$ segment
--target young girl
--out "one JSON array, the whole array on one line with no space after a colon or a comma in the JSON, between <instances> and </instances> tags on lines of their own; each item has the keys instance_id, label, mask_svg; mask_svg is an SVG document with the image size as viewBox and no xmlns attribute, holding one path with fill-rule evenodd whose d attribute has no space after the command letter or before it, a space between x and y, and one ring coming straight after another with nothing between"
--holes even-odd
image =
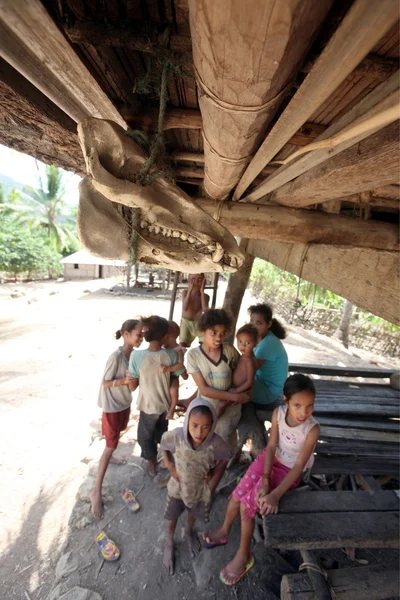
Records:
<instances>
[{"instance_id":1,"label":"young girl","mask_svg":"<svg viewBox=\"0 0 400 600\"><path fill-rule=\"evenodd\" d=\"M201 547L198 538L193 529L196 518L208 521L211 498L211 490L212 480L219 477L231 455L231 451L229 447L214 431L216 423L216 414L211 404L206 400L199 398L191 403L185 416L183 427L178 428L164 434L161 441L165 464L172 474L168 484L168 497L166 510L164 515L168 522L168 529L165 545L163 565L172 576L174 569L174 534L179 517L186 510L188 514L185 534L188 545L189 552L193 558Z\"/></svg>"},{"instance_id":2,"label":"young girl","mask_svg":"<svg viewBox=\"0 0 400 600\"><path fill-rule=\"evenodd\" d=\"M102 484L109 461L123 465L125 461L116 459L112 460L113 453L117 447L121 432L126 429L129 421L132 398L129 386L129 379L126 375L129 357L134 348L138 348L143 341L142 324L140 320L127 320L115 334L116 340L123 338L123 344L111 354L107 361L99 393L98 404L103 410L102 419L102 433L106 440L106 447L101 457L95 485L90 495L92 512L97 518L102 518L102 505L101 494Z\"/></svg>"},{"instance_id":3,"label":"young girl","mask_svg":"<svg viewBox=\"0 0 400 600\"><path fill-rule=\"evenodd\" d=\"M315 388L311 378L301 374L294 374L287 379L284 386L285 405L275 409L272 416L272 425L268 445L249 468L241 481L232 494L222 527L218 531L205 533L204 544L209 548L227 543L227 537L235 517L241 514L241 539L240 546L233 560L226 565L220 574L221 581L230 586L235 585L254 565L255 561L250 551L250 545L254 529L255 516L258 511L263 515L278 513L279 501L284 493L290 489L298 486L302 472L312 466L314 460L313 451L318 439L320 429L318 424L312 416L315 398Z\"/></svg>"},{"instance_id":4,"label":"young girl","mask_svg":"<svg viewBox=\"0 0 400 600\"><path fill-rule=\"evenodd\" d=\"M160 441L163 434L168 428L167 413L169 412L171 403L169 391L170 383L170 375L180 376L184 369L176 370L171 373L160 373L160 366L168 366L178 363L178 355L174 350L161 349L168 333L169 325L167 319L157 316L152 316L142 320L145 341L149 342L148 350L142 350L132 353L129 362L129 370L132 375L129 386L133 392L139 384L139 392L137 407L140 412L138 428L138 442L141 447L141 456L148 461L148 474L152 477L156 476L157 453L157 445Z\"/></svg>"},{"instance_id":5,"label":"young girl","mask_svg":"<svg viewBox=\"0 0 400 600\"><path fill-rule=\"evenodd\" d=\"M224 309L209 309L202 314L197 323L197 329L205 336L201 346L189 350L187 354L187 371L192 377L198 388L198 395L210 401L218 415L218 408L220 404L232 402L218 419L215 431L232 447L236 444L236 429L241 416L241 404L248 401L250 397L249 392L234 393L230 391L232 380L232 372L236 365L238 358L238 352L232 345L223 342L232 323L231 319Z\"/></svg>"}]
</instances>

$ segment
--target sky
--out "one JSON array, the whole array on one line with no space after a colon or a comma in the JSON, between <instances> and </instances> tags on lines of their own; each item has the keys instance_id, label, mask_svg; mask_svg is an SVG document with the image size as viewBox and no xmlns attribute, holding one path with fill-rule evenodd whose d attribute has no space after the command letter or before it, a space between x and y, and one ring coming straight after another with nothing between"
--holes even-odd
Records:
<instances>
[{"instance_id":1,"label":"sky","mask_svg":"<svg viewBox=\"0 0 400 600\"><path fill-rule=\"evenodd\" d=\"M44 173L45 164L37 160L30 156L4 146L0 144L0 173L4 174L22 184L37 187L37 180L39 172ZM65 184L66 192L64 198L67 203L77 205L79 197L78 187L81 177L75 174L65 171Z\"/></svg>"}]
</instances>

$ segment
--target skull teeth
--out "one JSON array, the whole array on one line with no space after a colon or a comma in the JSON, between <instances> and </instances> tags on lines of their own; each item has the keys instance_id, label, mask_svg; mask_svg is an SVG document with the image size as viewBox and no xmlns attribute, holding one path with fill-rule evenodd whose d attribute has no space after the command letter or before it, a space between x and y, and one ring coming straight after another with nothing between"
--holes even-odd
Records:
<instances>
[{"instance_id":1,"label":"skull teeth","mask_svg":"<svg viewBox=\"0 0 400 600\"><path fill-rule=\"evenodd\" d=\"M223 247L217 242L211 242L207 245L203 242L188 233L162 227L156 224L150 224L145 221L140 221L140 228L143 230L147 230L151 234L167 238L175 238L187 243L203 254L210 255L213 262L217 264L221 262L234 268L238 268L238 262L236 257L224 253ZM142 232L146 236L146 231Z\"/></svg>"}]
</instances>

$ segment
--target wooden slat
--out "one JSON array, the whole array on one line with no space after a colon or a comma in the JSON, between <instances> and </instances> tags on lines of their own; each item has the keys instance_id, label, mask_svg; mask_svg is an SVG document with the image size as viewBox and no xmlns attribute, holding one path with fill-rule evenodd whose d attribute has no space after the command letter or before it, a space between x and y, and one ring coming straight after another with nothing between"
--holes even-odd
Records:
<instances>
[{"instance_id":1,"label":"wooden slat","mask_svg":"<svg viewBox=\"0 0 400 600\"><path fill-rule=\"evenodd\" d=\"M398 477L399 473L399 458L382 457L378 458L368 457L356 458L348 456L333 456L317 455L312 470L312 474L348 474L384 475L390 475Z\"/></svg>"},{"instance_id":2,"label":"wooden slat","mask_svg":"<svg viewBox=\"0 0 400 600\"><path fill-rule=\"evenodd\" d=\"M325 436L341 438L342 437L358 440L366 440L384 442L399 442L399 433L377 431L354 428L350 428L327 426L321 426L321 439Z\"/></svg>"},{"instance_id":3,"label":"wooden slat","mask_svg":"<svg viewBox=\"0 0 400 600\"><path fill-rule=\"evenodd\" d=\"M353 411L346 405L336 405L331 407L327 406L326 410L314 409L314 415L322 427L328 426L349 427L378 431L388 431L400 433L398 421L380 418L367 420L357 416L360 415L369 415L373 414L380 415L380 407L369 407L365 405L355 405ZM398 417L398 408L393 411L393 416ZM348 418L343 418L344 413ZM355 418L349 418L352 414ZM388 409L385 414L390 412Z\"/></svg>"},{"instance_id":4,"label":"wooden slat","mask_svg":"<svg viewBox=\"0 0 400 600\"><path fill-rule=\"evenodd\" d=\"M330 95L351 72L398 19L398 6L390 0L357 0L351 7L333 36L316 62L309 74L248 166L237 187L234 196L234 200L239 200L243 193L263 168L284 145L300 126L308 120L315 111Z\"/></svg>"},{"instance_id":5,"label":"wooden slat","mask_svg":"<svg viewBox=\"0 0 400 600\"><path fill-rule=\"evenodd\" d=\"M397 598L399 594L399 580L397 563L392 564L376 565L329 570L327 572L329 586L333 591L337 600L385 600L389 598ZM281 600L315 600L315 593L308 578L305 574L299 573L297 574L285 574L282 579L281 586Z\"/></svg>"},{"instance_id":6,"label":"wooden slat","mask_svg":"<svg viewBox=\"0 0 400 600\"><path fill-rule=\"evenodd\" d=\"M317 444L315 451L318 457L322 455L339 455L344 457L349 456L355 458L360 458L361 460L365 457L372 457L376 458L381 457L398 460L399 458L399 445L394 443L386 443L383 445L378 443L357 441L357 442L342 440L344 441L335 440L328 442L324 441Z\"/></svg>"},{"instance_id":7,"label":"wooden slat","mask_svg":"<svg viewBox=\"0 0 400 600\"><path fill-rule=\"evenodd\" d=\"M288 514L269 515L264 520L265 545L284 550L319 549L348 547L361 548L397 548L399 543L398 531L399 525L399 513L394 511L380 512L362 512L309 513L301 516Z\"/></svg>"},{"instance_id":8,"label":"wooden slat","mask_svg":"<svg viewBox=\"0 0 400 600\"><path fill-rule=\"evenodd\" d=\"M19 2L11 2L0 0L0 55L10 64L74 120L78 122L90 116L105 119L110 119L125 127L126 125L120 114L76 54L39 0L23 0Z\"/></svg>"},{"instance_id":9,"label":"wooden slat","mask_svg":"<svg viewBox=\"0 0 400 600\"><path fill-rule=\"evenodd\" d=\"M392 369L349 367L340 367L336 366L293 363L289 363L289 372L299 372L307 374L330 375L336 375L344 377L359 377L382 378L389 378L396 369Z\"/></svg>"},{"instance_id":10,"label":"wooden slat","mask_svg":"<svg viewBox=\"0 0 400 600\"><path fill-rule=\"evenodd\" d=\"M370 511L374 512L395 511L400 509L399 499L393 491L379 491L374 494L362 491L344 491L312 492L293 491L287 493L281 498L279 508L279 514L316 513L347 512L351 511L356 512Z\"/></svg>"}]
</instances>

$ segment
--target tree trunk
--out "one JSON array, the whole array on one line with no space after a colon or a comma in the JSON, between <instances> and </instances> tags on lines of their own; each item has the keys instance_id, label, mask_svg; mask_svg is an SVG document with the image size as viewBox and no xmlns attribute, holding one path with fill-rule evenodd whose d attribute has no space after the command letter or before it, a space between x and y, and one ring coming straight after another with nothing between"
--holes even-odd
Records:
<instances>
[{"instance_id":1,"label":"tree trunk","mask_svg":"<svg viewBox=\"0 0 400 600\"><path fill-rule=\"evenodd\" d=\"M349 345L349 329L351 317L353 309L353 303L348 300L345 300L343 311L340 323L337 329L333 335L333 337L339 339L343 344L347 349Z\"/></svg>"},{"instance_id":2,"label":"tree trunk","mask_svg":"<svg viewBox=\"0 0 400 600\"><path fill-rule=\"evenodd\" d=\"M131 271L131 266L128 262L127 264L126 269L126 286L129 290L130 285Z\"/></svg>"}]
</instances>

